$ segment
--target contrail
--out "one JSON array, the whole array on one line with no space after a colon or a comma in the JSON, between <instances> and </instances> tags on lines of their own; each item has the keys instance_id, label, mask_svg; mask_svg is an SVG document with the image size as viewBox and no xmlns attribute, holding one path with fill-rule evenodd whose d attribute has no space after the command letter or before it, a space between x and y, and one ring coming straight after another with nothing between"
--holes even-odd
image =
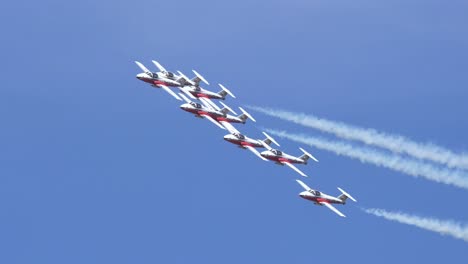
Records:
<instances>
[{"instance_id":1,"label":"contrail","mask_svg":"<svg viewBox=\"0 0 468 264\"><path fill-rule=\"evenodd\" d=\"M332 134L343 139L360 141L366 144L384 148L396 153L403 153L419 159L424 159L442 164L451 168L455 168L468 169L468 154L457 154L445 148L429 143L419 143L400 135L394 135L380 132L374 129L370 129L362 128L340 122L337 122L319 118L311 115L255 106L247 106L252 110L284 120Z\"/></svg>"},{"instance_id":2,"label":"contrail","mask_svg":"<svg viewBox=\"0 0 468 264\"><path fill-rule=\"evenodd\" d=\"M415 177L421 177L433 181L468 189L468 175L463 171L444 168L440 168L424 162L407 158L392 154L387 154L377 150L364 147L359 147L339 141L330 141L322 138L314 137L298 134L292 134L287 132L270 129L266 129L267 132L277 136L308 145L324 150L330 151L338 155L346 156L350 158L357 159L364 163L372 164L390 169Z\"/></svg>"},{"instance_id":3,"label":"contrail","mask_svg":"<svg viewBox=\"0 0 468 264\"><path fill-rule=\"evenodd\" d=\"M382 217L388 220L415 226L423 229L431 231L436 232L442 235L448 235L468 242L468 226L452 221L442 220L431 218L422 217L398 212L391 212L381 209L373 209L375 208L365 209L363 208L362 210L367 213L380 217Z\"/></svg>"}]
</instances>

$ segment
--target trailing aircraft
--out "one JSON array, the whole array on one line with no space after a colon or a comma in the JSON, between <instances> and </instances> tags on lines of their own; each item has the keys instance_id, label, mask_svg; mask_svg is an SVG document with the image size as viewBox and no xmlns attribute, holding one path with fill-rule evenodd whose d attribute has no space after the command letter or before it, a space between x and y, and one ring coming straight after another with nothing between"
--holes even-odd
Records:
<instances>
[{"instance_id":1,"label":"trailing aircraft","mask_svg":"<svg viewBox=\"0 0 468 264\"><path fill-rule=\"evenodd\" d=\"M302 198L313 202L317 205L324 205L337 214L342 217L346 217L345 215L335 208L332 204L345 204L348 198L355 202L357 202L352 196L340 188L338 186L338 189L342 194L336 197L331 196L310 188L306 184L299 180L295 180L306 190L302 192L298 195Z\"/></svg>"}]
</instances>

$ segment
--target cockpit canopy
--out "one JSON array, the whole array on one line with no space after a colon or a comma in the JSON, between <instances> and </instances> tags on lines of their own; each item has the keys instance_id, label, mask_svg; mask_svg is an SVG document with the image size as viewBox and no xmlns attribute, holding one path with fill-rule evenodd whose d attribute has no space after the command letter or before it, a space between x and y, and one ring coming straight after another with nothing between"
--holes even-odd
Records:
<instances>
[{"instance_id":1,"label":"cockpit canopy","mask_svg":"<svg viewBox=\"0 0 468 264\"><path fill-rule=\"evenodd\" d=\"M192 102L190 104L196 108L202 108L201 104Z\"/></svg>"},{"instance_id":2,"label":"cockpit canopy","mask_svg":"<svg viewBox=\"0 0 468 264\"><path fill-rule=\"evenodd\" d=\"M239 133L233 133L233 135L240 139L243 139L241 140L245 139L245 136Z\"/></svg>"},{"instance_id":3,"label":"cockpit canopy","mask_svg":"<svg viewBox=\"0 0 468 264\"><path fill-rule=\"evenodd\" d=\"M276 155L278 156L282 156L282 151L274 149L272 149L271 152L272 152Z\"/></svg>"},{"instance_id":4,"label":"cockpit canopy","mask_svg":"<svg viewBox=\"0 0 468 264\"><path fill-rule=\"evenodd\" d=\"M158 78L158 74L155 72L149 72L145 73L147 74L152 78Z\"/></svg>"},{"instance_id":5,"label":"cockpit canopy","mask_svg":"<svg viewBox=\"0 0 468 264\"><path fill-rule=\"evenodd\" d=\"M173 79L175 75L171 72L166 72L166 76L169 78Z\"/></svg>"},{"instance_id":6,"label":"cockpit canopy","mask_svg":"<svg viewBox=\"0 0 468 264\"><path fill-rule=\"evenodd\" d=\"M316 196L321 196L321 193L319 191L313 190L309 190L309 192Z\"/></svg>"}]
</instances>

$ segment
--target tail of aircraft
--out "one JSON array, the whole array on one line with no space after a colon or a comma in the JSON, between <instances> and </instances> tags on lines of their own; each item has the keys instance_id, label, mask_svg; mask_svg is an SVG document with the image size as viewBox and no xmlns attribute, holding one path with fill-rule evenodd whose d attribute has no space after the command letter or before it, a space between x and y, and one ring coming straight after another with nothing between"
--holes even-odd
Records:
<instances>
[{"instance_id":1,"label":"tail of aircraft","mask_svg":"<svg viewBox=\"0 0 468 264\"><path fill-rule=\"evenodd\" d=\"M278 146L280 146L279 143L278 143L270 136L266 133L265 132L261 132L267 137L263 140L262 139L263 143L264 143L268 146L270 146L271 143L273 143Z\"/></svg>"},{"instance_id":2,"label":"tail of aircraft","mask_svg":"<svg viewBox=\"0 0 468 264\"><path fill-rule=\"evenodd\" d=\"M236 98L231 91L230 91L225 87L221 84L217 84L221 87L222 90L218 92L218 95L222 96L223 100L225 99L226 95L228 95L228 93L231 97Z\"/></svg>"},{"instance_id":3,"label":"tail of aircraft","mask_svg":"<svg viewBox=\"0 0 468 264\"><path fill-rule=\"evenodd\" d=\"M180 83L184 85L189 85L196 86L196 83L194 82L190 79L184 74L181 71L177 71L179 75L179 78L176 80Z\"/></svg>"},{"instance_id":4,"label":"tail of aircraft","mask_svg":"<svg viewBox=\"0 0 468 264\"><path fill-rule=\"evenodd\" d=\"M342 194L337 197L339 199L343 202L343 204L346 202L347 198L351 199L352 201L357 202L352 196L343 190L341 188L337 187L338 189Z\"/></svg>"},{"instance_id":5,"label":"tail of aircraft","mask_svg":"<svg viewBox=\"0 0 468 264\"><path fill-rule=\"evenodd\" d=\"M300 149L304 154L298 158L302 159L306 164L308 160L310 158L315 161L318 162L318 160L312 155L303 149L301 147Z\"/></svg>"},{"instance_id":6,"label":"tail of aircraft","mask_svg":"<svg viewBox=\"0 0 468 264\"><path fill-rule=\"evenodd\" d=\"M244 108L239 107L240 111L241 109L242 114L238 116L237 117L242 120L242 123L245 123L247 119L248 118L252 120L253 122L257 122L256 121L248 112L243 109Z\"/></svg>"},{"instance_id":7,"label":"tail of aircraft","mask_svg":"<svg viewBox=\"0 0 468 264\"><path fill-rule=\"evenodd\" d=\"M206 84L209 85L209 82L200 74L196 71L194 70L191 71L197 76L193 78L190 80L196 84L196 86L199 86L200 81L202 81Z\"/></svg>"},{"instance_id":8,"label":"tail of aircraft","mask_svg":"<svg viewBox=\"0 0 468 264\"><path fill-rule=\"evenodd\" d=\"M228 106L222 102L218 102L223 106L223 108L219 110L225 114L228 114L226 113L230 112L234 114L238 114L234 111Z\"/></svg>"}]
</instances>

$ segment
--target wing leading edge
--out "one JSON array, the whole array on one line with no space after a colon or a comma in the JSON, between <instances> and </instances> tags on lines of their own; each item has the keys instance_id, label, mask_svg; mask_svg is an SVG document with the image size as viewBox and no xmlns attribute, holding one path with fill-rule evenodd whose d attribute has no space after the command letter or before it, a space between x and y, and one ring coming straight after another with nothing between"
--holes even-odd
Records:
<instances>
[{"instance_id":1,"label":"wing leading edge","mask_svg":"<svg viewBox=\"0 0 468 264\"><path fill-rule=\"evenodd\" d=\"M295 166L292 164L288 162L280 162L285 165L286 165L297 172L298 173L302 176L305 177L309 177Z\"/></svg>"},{"instance_id":2,"label":"wing leading edge","mask_svg":"<svg viewBox=\"0 0 468 264\"><path fill-rule=\"evenodd\" d=\"M329 203L325 202L320 202L320 204L324 205L337 214L342 217L346 217L346 216L333 206Z\"/></svg>"}]
</instances>

